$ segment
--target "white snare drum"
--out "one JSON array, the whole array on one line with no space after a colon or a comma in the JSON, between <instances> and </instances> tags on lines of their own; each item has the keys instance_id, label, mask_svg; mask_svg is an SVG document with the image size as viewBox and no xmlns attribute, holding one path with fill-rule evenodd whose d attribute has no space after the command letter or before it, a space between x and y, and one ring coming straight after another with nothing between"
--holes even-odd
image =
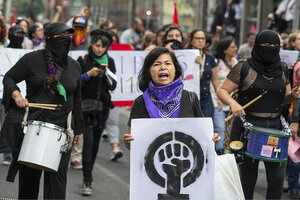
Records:
<instances>
[{"instance_id":1,"label":"white snare drum","mask_svg":"<svg viewBox=\"0 0 300 200\"><path fill-rule=\"evenodd\" d=\"M54 124L40 121L29 121L28 125L24 129L25 134L18 159L20 163L29 167L41 170L52 171L58 171L58 169L60 162L63 150L66 144L67 135L64 133L64 129Z\"/></svg>"}]
</instances>

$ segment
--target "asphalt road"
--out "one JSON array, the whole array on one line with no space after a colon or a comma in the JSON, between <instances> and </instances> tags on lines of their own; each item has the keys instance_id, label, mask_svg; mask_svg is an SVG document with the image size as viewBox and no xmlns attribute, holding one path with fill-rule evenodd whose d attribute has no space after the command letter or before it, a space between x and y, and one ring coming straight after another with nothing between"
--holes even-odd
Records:
<instances>
[{"instance_id":1,"label":"asphalt road","mask_svg":"<svg viewBox=\"0 0 300 200\"><path fill-rule=\"evenodd\" d=\"M94 200L94 199L101 200L125 200L129 199L129 187L130 189L129 180L130 176L129 172L130 168L129 159L129 151L124 146L121 141L120 145L124 152L124 156L116 162L113 162L109 160L111 149L109 142L102 139L99 152L98 154L93 173L94 177L94 183L92 195L88 197L81 196L82 172L81 170L75 170L70 168L68 172L67 199L75 200L79 199ZM18 179L17 177L15 183L10 183L5 181L8 167L0 165L0 200L9 199L16 199L18 191ZM265 199L266 187L266 178L263 163L260 163L258 179L255 190L254 199ZM127 132L127 123L129 112L130 111L124 108L121 112L120 119L120 139L122 142L122 135ZM43 199L43 180L41 180L41 186L39 195L39 199ZM288 193L283 193L282 199L288 199ZM0 163L2 163L3 154L0 154ZM285 179L285 187L287 183Z\"/></svg>"}]
</instances>

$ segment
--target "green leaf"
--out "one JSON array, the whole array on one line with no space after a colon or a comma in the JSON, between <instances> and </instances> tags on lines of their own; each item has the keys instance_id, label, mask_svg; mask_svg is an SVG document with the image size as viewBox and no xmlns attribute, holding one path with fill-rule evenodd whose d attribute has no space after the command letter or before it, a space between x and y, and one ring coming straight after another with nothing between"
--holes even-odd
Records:
<instances>
[{"instance_id":1,"label":"green leaf","mask_svg":"<svg viewBox=\"0 0 300 200\"><path fill-rule=\"evenodd\" d=\"M58 93L63 96L65 101L67 101L66 91L63 85L62 85L59 81L57 85Z\"/></svg>"}]
</instances>

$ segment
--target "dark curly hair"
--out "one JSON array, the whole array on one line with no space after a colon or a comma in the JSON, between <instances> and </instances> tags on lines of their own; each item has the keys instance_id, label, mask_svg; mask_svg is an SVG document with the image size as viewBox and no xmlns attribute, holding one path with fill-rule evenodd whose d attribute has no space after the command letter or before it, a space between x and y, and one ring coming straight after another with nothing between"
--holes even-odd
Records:
<instances>
[{"instance_id":1,"label":"dark curly hair","mask_svg":"<svg viewBox=\"0 0 300 200\"><path fill-rule=\"evenodd\" d=\"M3 44L6 39L7 35L7 29L5 21L1 18L0 19L0 43Z\"/></svg>"},{"instance_id":2,"label":"dark curly hair","mask_svg":"<svg viewBox=\"0 0 300 200\"><path fill-rule=\"evenodd\" d=\"M224 52L227 48L228 50L228 48L233 41L234 43L234 39L232 37L228 37L228 38L223 39L218 42L217 44L216 53L215 57L218 59L222 59L223 61L225 58L225 54Z\"/></svg>"},{"instance_id":3,"label":"dark curly hair","mask_svg":"<svg viewBox=\"0 0 300 200\"><path fill-rule=\"evenodd\" d=\"M163 54L168 54L171 56L173 63L175 67L175 76L174 80L178 79L178 78L183 76L183 71L174 53L166 48L164 47L155 47L145 58L144 63L141 70L140 70L138 78L139 89L143 92L147 89L151 80L150 69L152 65L156 60L157 58Z\"/></svg>"}]
</instances>

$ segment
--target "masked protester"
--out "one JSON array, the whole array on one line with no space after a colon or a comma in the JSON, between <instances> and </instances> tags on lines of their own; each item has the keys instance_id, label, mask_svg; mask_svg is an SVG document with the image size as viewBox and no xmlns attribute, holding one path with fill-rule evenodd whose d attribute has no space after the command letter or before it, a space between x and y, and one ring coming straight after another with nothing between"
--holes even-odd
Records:
<instances>
[{"instance_id":1,"label":"masked protester","mask_svg":"<svg viewBox=\"0 0 300 200\"><path fill-rule=\"evenodd\" d=\"M217 94L222 103L229 105L234 117L231 127L230 137L230 141L240 140L245 141L245 129L241 120L240 116L244 116L245 121L250 123L254 126L273 129L282 130L283 126L280 117L284 103L289 103L300 97L300 91L298 87L291 89L288 76L287 65L280 62L279 52L280 50L280 41L277 33L270 30L263 30L257 34L253 50L251 53L252 57L240 62L231 70L218 90ZM274 149L269 144L262 147L262 151L254 158L249 154L245 154L243 162L239 165L241 181L245 199L252 199L257 178L258 165L260 160L263 160L265 167L267 176L268 184L266 199L280 199L283 191L283 185L286 163L273 162L269 159L263 159L272 157L264 151L263 148ZM266 91L268 92L248 107L244 109L241 107ZM239 92L237 101L232 98L229 94L239 87ZM258 145L264 142L261 140L257 140Z\"/></svg>"},{"instance_id":2,"label":"masked protester","mask_svg":"<svg viewBox=\"0 0 300 200\"><path fill-rule=\"evenodd\" d=\"M12 26L9 30L8 37L10 41L8 48L22 48L22 41L23 43L25 33L23 29L18 25L14 25L16 26ZM5 165L9 166L11 163L13 158L12 157L12 149L10 148L5 148L1 150L1 148L0 147L0 152L3 153L3 160L2 164Z\"/></svg>"},{"instance_id":3,"label":"masked protester","mask_svg":"<svg viewBox=\"0 0 300 200\"><path fill-rule=\"evenodd\" d=\"M19 25L15 25L15 26L10 27L8 33L8 37L10 42L8 46L10 48L21 48L19 49L23 48L22 45L24 39L25 33L23 29Z\"/></svg>"},{"instance_id":4,"label":"masked protester","mask_svg":"<svg viewBox=\"0 0 300 200\"><path fill-rule=\"evenodd\" d=\"M76 16L78 17L74 17L72 25L74 30L74 31L71 42L70 49L71 50L86 50L88 47L89 41L88 43L87 35L88 29L87 31L88 18L81 16Z\"/></svg>"},{"instance_id":5,"label":"masked protester","mask_svg":"<svg viewBox=\"0 0 300 200\"><path fill-rule=\"evenodd\" d=\"M69 130L68 135L68 150L72 144L72 131L67 120L70 122L71 110L73 114L74 128L74 145L79 143L83 130L81 106L81 69L79 64L68 55L70 42L70 34L75 31L61 22L56 22L48 25L45 29L46 45L45 49L32 52L24 55L5 75L3 80L4 88L4 94L3 103L6 110L13 108L17 108L24 112L24 108L28 107L29 102L34 102L50 104L61 104L61 110L49 110L38 108L29 108L28 121L31 120L43 122ZM63 152L57 172L43 171L44 168L39 168L18 163L17 160L20 150L23 138L22 131L20 131L21 124L18 120L23 116L21 112L21 116L17 121L13 115L7 117L6 127L9 127L10 122L14 122L14 126L9 130L18 130L21 132L9 133L15 136L14 144L6 142L7 145L15 148L13 153L14 159L8 172L7 181L13 182L17 171L19 171L19 190L18 199L37 199L39 192L39 185L42 172L44 172L44 199L65 199L66 195L67 173L71 150ZM17 85L16 84L24 80L26 81L27 95L23 98ZM38 146L38 144L31 143L29 144Z\"/></svg>"},{"instance_id":6,"label":"masked protester","mask_svg":"<svg viewBox=\"0 0 300 200\"><path fill-rule=\"evenodd\" d=\"M85 50L87 49L89 44L87 38L87 26L88 20L86 17L80 16L76 16L73 20L72 24L74 31L72 37L70 46L70 50ZM82 141L80 144L72 149L71 158L71 164L70 166L74 169L78 169L78 170L82 169L82 163L81 165L82 155L82 145L83 147Z\"/></svg>"}]
</instances>

